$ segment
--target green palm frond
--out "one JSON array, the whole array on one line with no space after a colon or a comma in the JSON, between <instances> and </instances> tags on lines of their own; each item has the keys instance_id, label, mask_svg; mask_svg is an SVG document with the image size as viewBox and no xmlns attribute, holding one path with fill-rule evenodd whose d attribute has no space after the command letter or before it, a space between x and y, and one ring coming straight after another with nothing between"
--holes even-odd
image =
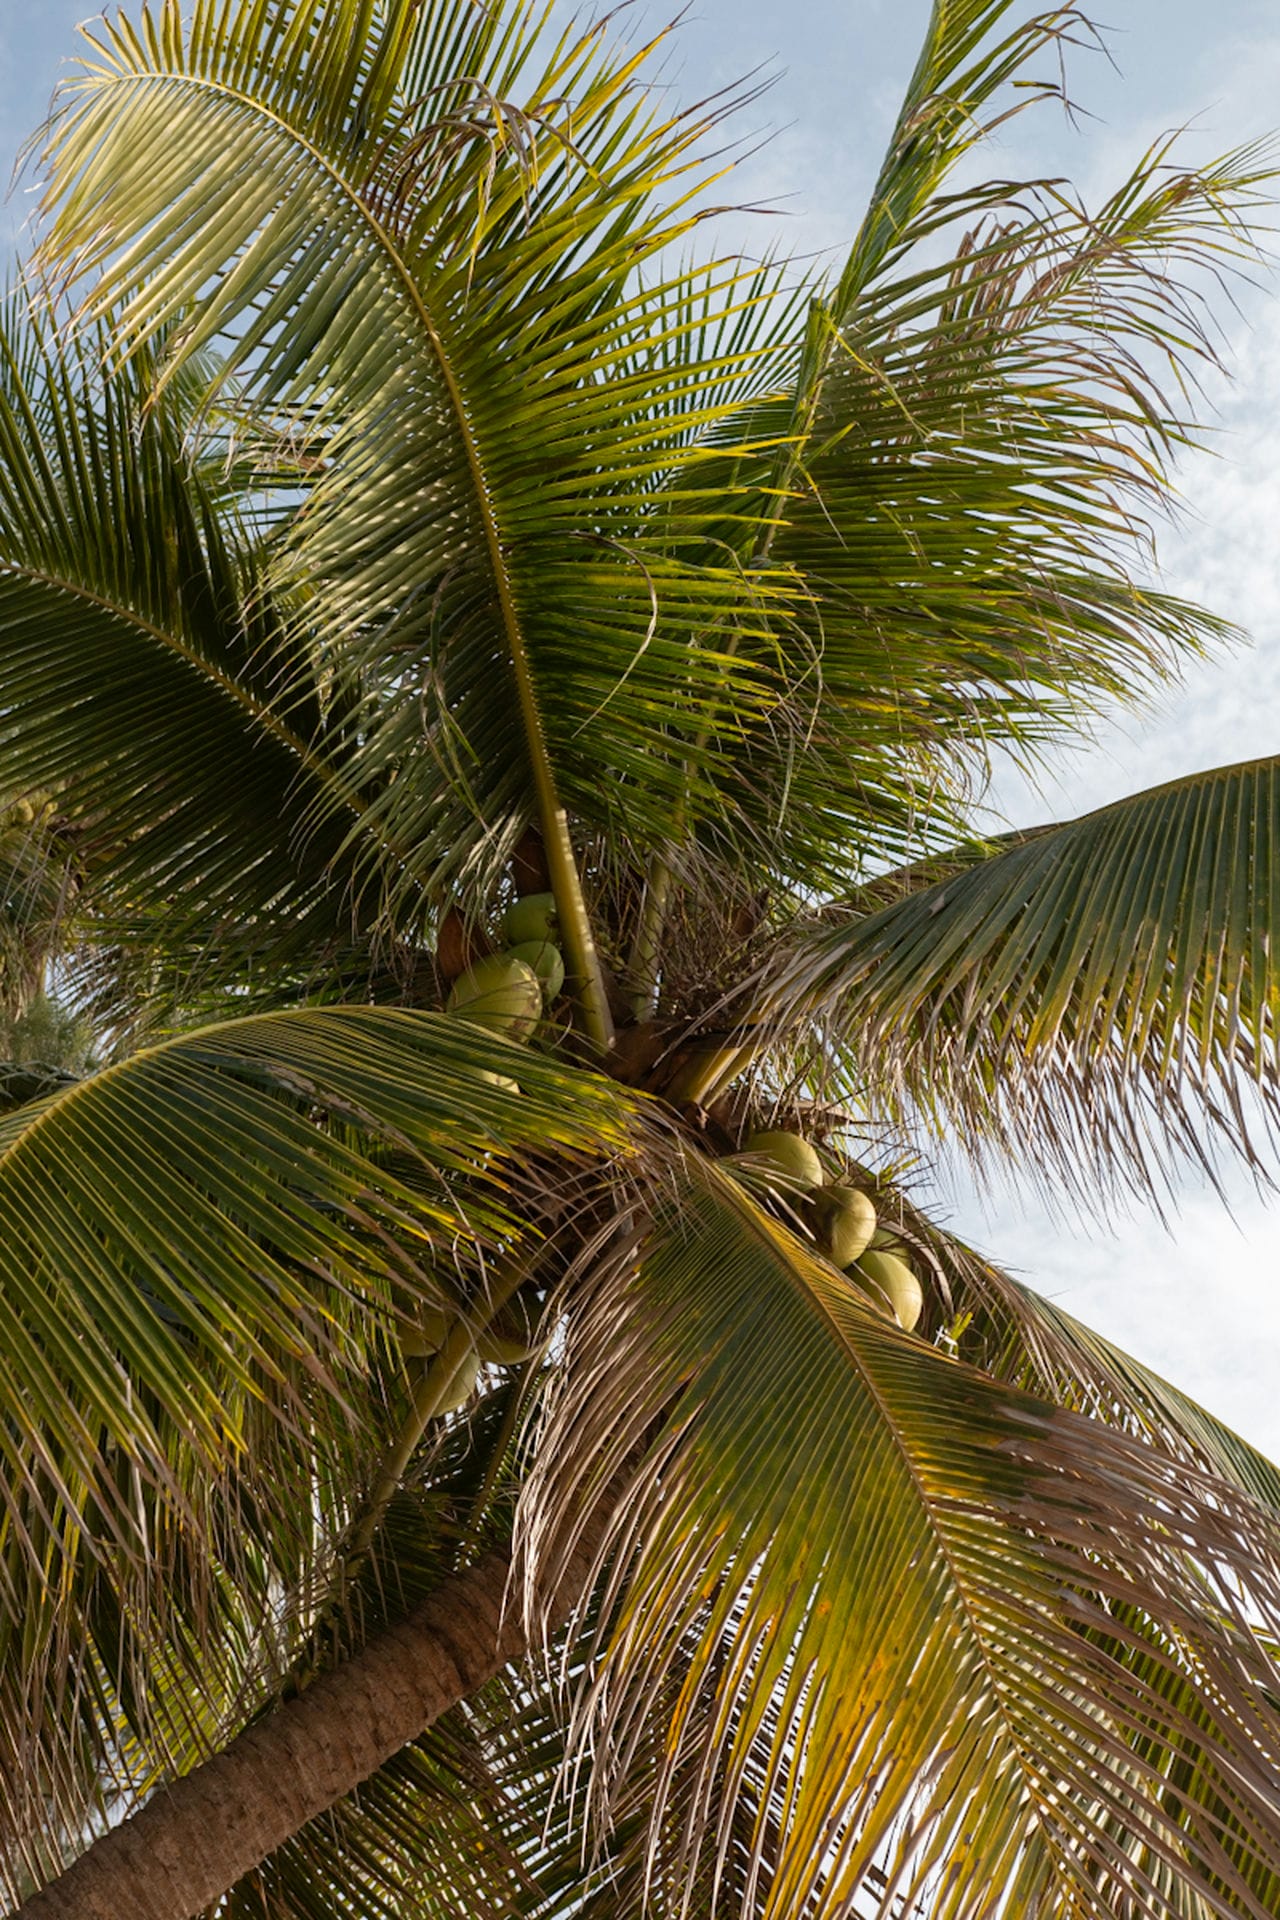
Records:
<instances>
[{"instance_id":1,"label":"green palm frond","mask_svg":"<svg viewBox=\"0 0 1280 1920\"><path fill-rule=\"evenodd\" d=\"M86 1815L111 1778L130 1791L155 1768L183 1770L301 1650L344 1537L415 1402L399 1338L428 1305L462 1318L481 1309L495 1260L554 1231L554 1212L540 1223L531 1155L614 1154L626 1147L628 1102L609 1084L443 1016L353 1007L265 1016L177 1037L0 1121L0 1399L0 1757L11 1847ZM519 1068L519 1098L485 1077ZM561 1168L555 1205L573 1206L573 1188Z\"/></svg>"},{"instance_id":2,"label":"green palm frond","mask_svg":"<svg viewBox=\"0 0 1280 1920\"><path fill-rule=\"evenodd\" d=\"M537 1820L526 1817L521 1854L527 1884L518 1908L520 1920L642 1920L648 1915L713 1920L716 1913L751 1911L753 1804L748 1793L731 1794L725 1768L711 1781L711 1802L732 1838L721 1861L705 1858L677 1890L651 1875L651 1817L656 1793L661 1792L665 1847L674 1851L697 1797L708 1790L696 1767L687 1766L668 1779L666 1728L689 1672L677 1664L629 1757L625 1787L612 1808L609 1834L592 1833L582 1785L570 1771L570 1701L575 1690L590 1684L592 1649L599 1623L587 1617L555 1645L550 1662L532 1668L503 1704L503 1722L493 1726L495 1771L511 1804L537 1812ZM711 1716L704 1701L702 1727L693 1731L689 1746L700 1755L703 1737L712 1737Z\"/></svg>"},{"instance_id":3,"label":"green palm frond","mask_svg":"<svg viewBox=\"0 0 1280 1920\"><path fill-rule=\"evenodd\" d=\"M213 927L240 928L247 953L260 958L275 945L313 959L360 921L351 861L338 851L347 826L315 817L340 784L310 664L286 647L277 610L264 590L262 552L234 509L217 439L194 435L195 394L181 390L153 405L151 371L141 363L107 374L103 330L70 328L19 287L0 315L0 615L5 627L0 673L0 789L31 800L61 846L61 869L45 854L42 885L76 895L72 904L109 918L164 913L173 942L196 926L214 966Z\"/></svg>"},{"instance_id":4,"label":"green palm frond","mask_svg":"<svg viewBox=\"0 0 1280 1920\"><path fill-rule=\"evenodd\" d=\"M1257 1155L1275 1123L1274 1068L1280 826L1280 762L1266 760L1189 776L1058 826L956 851L955 858L873 886L864 911L831 909L782 963L774 1004L813 1021L834 1051L837 1075L882 1110L914 1114L985 1164L1019 1165L1083 1186L1100 1178L1151 1188L1169 1156L1190 1155L1209 1168L1216 1152Z\"/></svg>"},{"instance_id":5,"label":"green palm frond","mask_svg":"<svg viewBox=\"0 0 1280 1920\"><path fill-rule=\"evenodd\" d=\"M1211 1761L1195 1747L1195 1730L1205 1725L1204 1705L1192 1680L1170 1672L1166 1653L1146 1621L1131 1611L1117 1609L1117 1631L1101 1622L1089 1636L1143 1685L1160 1691L1172 1719L1175 1715L1188 1734L1178 1751L1166 1744L1154 1728L1138 1742L1141 1764L1164 1803L1177 1817L1186 1794L1209 1805L1219 1839L1219 1866L1204 1889L1193 1887L1154 1849L1134 1849L1136 1863L1169 1910L1188 1920L1211 1920L1244 1884L1258 1912L1275 1911L1280 1903L1280 1875L1255 1857L1231 1805L1217 1794ZM1133 1845L1118 1827L1113 1827L1113 1842Z\"/></svg>"},{"instance_id":6,"label":"green palm frond","mask_svg":"<svg viewBox=\"0 0 1280 1920\"><path fill-rule=\"evenodd\" d=\"M334 675L356 681L369 734L357 771L401 774L380 802L393 838L423 847L442 872L481 857L483 823L518 830L551 760L563 799L586 820L652 829L692 756L699 684L757 704L768 692L723 644L737 623L759 630L770 582L696 552L706 516L687 420L712 416L735 349L700 365L641 355L645 343L689 326L687 278L637 288L634 276L691 226L689 166L703 123L651 120L631 89L631 63L600 52L596 33L562 43L540 67L523 7L474 68L417 75L413 96L396 89L400 68L414 63L417 9L401 3L357 17L350 0L309 0L295 8L199 10L182 33L175 13L103 31L93 69L72 86L52 127L45 162L57 211L49 245L123 298L118 337L131 345L170 325L169 364L216 340L257 405L284 418L305 406L327 428L326 458L289 543L288 578L306 581L305 625ZM360 26L377 87L359 88L324 52ZM471 9L433 9L423 30L451 40L440 22ZM151 164L151 133L162 125L166 165ZM664 389L683 398L664 425ZM650 502L656 478L665 480L660 516ZM714 636L691 654L690 630Z\"/></svg>"},{"instance_id":7,"label":"green palm frond","mask_svg":"<svg viewBox=\"0 0 1280 1920\"><path fill-rule=\"evenodd\" d=\"M1008 3L940 8L870 215L837 290L803 306L778 278L724 267L670 273L663 261L693 220L699 122L649 122L630 88L636 65L569 36L539 69L520 8L463 80L436 64L420 93L396 84L415 47L402 4L356 19L349 0L311 0L297 9L244 8L106 33L95 68L65 95L46 153L55 254L100 272L99 301L125 300L116 328L126 344L169 326L168 366L217 340L260 410L322 422L324 455L289 544L288 578L307 580L306 630L361 711L366 736L354 769L386 834L442 878L472 869L483 891L532 804L564 799L585 826L661 843L705 818L707 845L803 884L863 874L868 840L906 852L929 795L967 781L993 741L1037 742L1224 629L1195 610L1132 583L1126 555L1190 425L1143 367L1153 347L1177 382L1209 344L1194 303L1168 276L1226 267L1248 248L1242 221L1263 188L1265 156L1244 152L1201 174L1167 172L1161 150L1093 217L1050 189L1024 205L992 191L946 196L945 176L989 121L1026 97L1027 62L1082 24L1071 8L1005 30ZM369 84L317 50L364 31ZM146 133L162 115L183 165L151 166ZM461 30L448 7L432 18L436 59ZM926 258L945 229L954 253Z\"/></svg>"},{"instance_id":8,"label":"green palm frond","mask_svg":"<svg viewBox=\"0 0 1280 1920\"><path fill-rule=\"evenodd\" d=\"M1053 6L1011 23L1011 0L946 0L932 6L925 36L863 221L840 278L832 308L842 320L877 280L888 273L951 212L939 193L958 163L1005 120L1040 99L1062 97L1062 47L1096 39L1096 30L1076 4ZM1025 69L1047 51L1057 69L1048 80L1027 81ZM1021 98L1006 91L1017 80Z\"/></svg>"},{"instance_id":9,"label":"green palm frond","mask_svg":"<svg viewBox=\"0 0 1280 1920\"><path fill-rule=\"evenodd\" d=\"M1033 757L1110 702L1133 699L1176 672L1184 657L1232 636L1227 625L1156 589L1149 579L1153 527L1169 509L1172 458L1195 432L1189 389L1215 355L1206 291L1255 255L1249 220L1265 197L1274 159L1265 148L1245 148L1199 171L1178 165L1170 142L1155 146L1098 210L1086 209L1056 181L948 190L948 174L993 123L1059 87L1039 84L1036 55L1090 30L1075 8L1056 8L1010 25L1006 4L939 7L862 231L838 281L814 288L804 328L788 313L766 361L775 385L708 430L726 503L725 540L736 539L727 508L750 487L770 488L780 507L761 550L804 585L785 629L787 698L744 732L725 734L718 770L743 863L758 872L792 861L801 886L842 887L891 849L936 845L949 811L1000 746ZM747 439L767 443L754 460Z\"/></svg>"},{"instance_id":10,"label":"green palm frond","mask_svg":"<svg viewBox=\"0 0 1280 1920\"><path fill-rule=\"evenodd\" d=\"M527 1846L534 1810L509 1800L514 1760L502 1752L509 1708L529 1690L513 1676L507 1692L496 1684L485 1697L447 1716L323 1818L313 1822L228 1894L218 1913L261 1915L265 1900L277 1919L341 1912L438 1920L450 1900L477 1913L508 1916L529 1882L517 1850ZM287 1669L305 1621L274 1615L265 1623L247 1608L239 1619L229 1605L215 1623L229 1673L241 1676L214 1702L208 1672L158 1671L154 1650L143 1683L152 1696L149 1715L122 1689L112 1801L104 1798L97 1817L133 1810L157 1784L253 1724L294 1682ZM376 1553L344 1618L334 1624L346 1652L426 1598L457 1563L462 1518L482 1495L487 1459L494 1441L503 1446L504 1422L491 1416L507 1390L486 1394L466 1422L448 1424L422 1452L386 1519ZM143 1624L120 1610L102 1582L85 1615L106 1698L128 1672L120 1650ZM32 1869L41 1880L58 1857L59 1829L86 1783L72 1778L52 1800L45 1830L27 1837ZM194 1662L208 1669L211 1632ZM557 1697L543 1689L542 1712Z\"/></svg>"},{"instance_id":11,"label":"green palm frond","mask_svg":"<svg viewBox=\"0 0 1280 1920\"><path fill-rule=\"evenodd\" d=\"M773 555L811 585L815 665L811 735L787 791L786 832L796 808L826 800L829 882L858 849L856 808L841 827L842 762L855 768L877 738L885 758L917 750L920 763L978 770L1000 745L1031 757L1110 703L1133 699L1175 672L1183 658L1231 636L1228 628L1149 583L1153 523L1168 509L1171 458L1193 433L1185 387L1212 349L1193 286L1245 251L1239 218L1262 190L1269 159L1249 149L1199 173L1175 168L1160 148L1097 213L1073 205L1057 187L1003 205L953 209L974 219L943 264L906 266L898 284L875 283L841 322L830 317L831 357Z\"/></svg>"},{"instance_id":12,"label":"green palm frond","mask_svg":"<svg viewBox=\"0 0 1280 1920\"><path fill-rule=\"evenodd\" d=\"M638 1267L610 1261L582 1312L562 1401L553 1411L525 1498L530 1551L540 1564L574 1538L584 1510L636 1447L644 1458L611 1531L612 1578L597 1676L579 1714L578 1739L590 1742L595 1813L603 1819L666 1675L698 1648L668 1731L668 1769L723 1767L757 1810L752 1854L759 1869L778 1850L766 1897L740 1910L788 1916L842 1913L873 1865L888 1874L895 1898L922 1898L932 1920L990 1913L994 1901L1109 1920L1180 1912L1151 1887L1148 1858L1193 1889L1216 1877L1231 1886L1222 1911L1264 1918L1247 1876L1276 1870L1276 1672L1268 1646L1275 1519L1226 1482L978 1374L888 1326L853 1288L707 1170L690 1171L650 1226ZM1133 1611L1168 1676L1194 1680L1204 1713L1191 1737L1155 1683L1101 1644ZM677 1891L703 1854L729 1842L695 1802L675 1852L650 1862L658 1883ZM1157 1792L1140 1756L1146 1739L1195 1758L1195 1777L1176 1800ZM1219 1798L1245 1838L1220 1845ZM710 1739L697 1709L710 1702Z\"/></svg>"}]
</instances>

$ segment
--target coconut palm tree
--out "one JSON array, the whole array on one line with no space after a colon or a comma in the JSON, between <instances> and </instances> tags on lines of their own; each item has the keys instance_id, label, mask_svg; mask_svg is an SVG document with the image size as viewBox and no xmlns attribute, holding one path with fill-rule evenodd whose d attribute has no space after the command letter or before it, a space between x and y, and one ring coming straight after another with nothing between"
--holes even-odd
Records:
<instances>
[{"instance_id":1,"label":"coconut palm tree","mask_svg":"<svg viewBox=\"0 0 1280 1920\"><path fill-rule=\"evenodd\" d=\"M42 951L96 1022L100 1067L25 1097L0 1122L0 1854L23 1920L493 1916L1180 1920L1274 1915L1280 1900L1280 1474L1208 1413L949 1235L913 1198L912 1169L933 1144L1092 1192L1153 1191L1184 1155L1265 1157L1277 1108L1280 762L1202 774L1049 829L992 837L980 799L1000 755L1034 759L1228 631L1152 581L1148 545L1213 347L1204 295L1248 256L1271 161L1254 149L1189 169L1162 146L1091 212L1057 182L975 184L974 148L1088 27L1074 8L940 0L868 210L839 271L809 281L704 245L723 103L681 116L644 83L655 53L507 0L170 0L97 26L43 136L44 241L4 312L0 381L0 796L53 808L63 910Z\"/></svg>"}]
</instances>

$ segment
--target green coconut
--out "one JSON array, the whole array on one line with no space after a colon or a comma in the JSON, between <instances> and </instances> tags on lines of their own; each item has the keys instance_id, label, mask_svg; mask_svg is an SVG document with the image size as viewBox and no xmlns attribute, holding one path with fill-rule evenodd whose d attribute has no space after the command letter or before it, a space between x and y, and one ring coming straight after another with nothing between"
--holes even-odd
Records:
<instances>
[{"instance_id":1,"label":"green coconut","mask_svg":"<svg viewBox=\"0 0 1280 1920\"><path fill-rule=\"evenodd\" d=\"M526 895L518 899L507 909L502 922L502 935L508 946L513 947L532 942L544 943L552 939L556 926L557 912L554 894L549 891Z\"/></svg>"},{"instance_id":2,"label":"green coconut","mask_svg":"<svg viewBox=\"0 0 1280 1920\"><path fill-rule=\"evenodd\" d=\"M524 961L502 954L485 957L468 968L455 982L448 999L448 1011L461 1014L466 1019L516 1039L525 1039L534 1030L542 1010L542 990L536 974Z\"/></svg>"},{"instance_id":3,"label":"green coconut","mask_svg":"<svg viewBox=\"0 0 1280 1920\"><path fill-rule=\"evenodd\" d=\"M899 1324L906 1330L911 1331L919 1320L923 1307L923 1293L919 1279L905 1261L896 1254L884 1251L867 1249L857 1262L858 1268L889 1304Z\"/></svg>"},{"instance_id":4,"label":"green coconut","mask_svg":"<svg viewBox=\"0 0 1280 1920\"><path fill-rule=\"evenodd\" d=\"M838 1186L825 1189L818 1196L819 1219L822 1241L834 1264L842 1269L851 1265L871 1243L876 1229L877 1216L870 1198L858 1188Z\"/></svg>"},{"instance_id":5,"label":"green coconut","mask_svg":"<svg viewBox=\"0 0 1280 1920\"><path fill-rule=\"evenodd\" d=\"M891 1229L881 1225L876 1227L868 1243L870 1249L890 1251L901 1255L904 1249L904 1244L900 1236Z\"/></svg>"},{"instance_id":6,"label":"green coconut","mask_svg":"<svg viewBox=\"0 0 1280 1920\"><path fill-rule=\"evenodd\" d=\"M402 1324L399 1330L400 1349L406 1358L424 1358L432 1356L442 1348L448 1333L450 1322L442 1309L428 1307L420 1310L416 1324Z\"/></svg>"},{"instance_id":7,"label":"green coconut","mask_svg":"<svg viewBox=\"0 0 1280 1920\"><path fill-rule=\"evenodd\" d=\"M531 967L541 984L545 1001L549 1004L558 997L563 988L565 977L565 968L561 951L551 941L544 939L524 942L508 950L508 957L517 959Z\"/></svg>"},{"instance_id":8,"label":"green coconut","mask_svg":"<svg viewBox=\"0 0 1280 1920\"><path fill-rule=\"evenodd\" d=\"M478 1353L473 1349L467 1353L457 1366L445 1396L436 1407L436 1414L442 1414L456 1410L466 1402L475 1388L479 1372L480 1360Z\"/></svg>"},{"instance_id":9,"label":"green coconut","mask_svg":"<svg viewBox=\"0 0 1280 1920\"><path fill-rule=\"evenodd\" d=\"M793 1188L809 1190L821 1187L825 1180L825 1171L815 1148L800 1135L784 1130L764 1130L751 1133L746 1144L746 1151L768 1160Z\"/></svg>"}]
</instances>

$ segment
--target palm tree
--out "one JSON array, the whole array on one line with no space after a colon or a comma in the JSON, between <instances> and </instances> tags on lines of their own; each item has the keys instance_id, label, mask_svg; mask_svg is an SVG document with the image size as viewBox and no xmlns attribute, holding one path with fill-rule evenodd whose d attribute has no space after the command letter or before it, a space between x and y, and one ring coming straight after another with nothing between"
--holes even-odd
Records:
<instances>
[{"instance_id":1,"label":"palm tree","mask_svg":"<svg viewBox=\"0 0 1280 1920\"><path fill-rule=\"evenodd\" d=\"M1092 213L1056 182L957 184L956 169L1085 23L1071 6L1029 16L1006 0L940 0L869 208L840 272L810 281L702 248L722 104L672 116L606 23L565 34L525 0L200 0L186 21L170 3L97 26L44 136L45 241L5 310L0 375L0 795L48 819L62 879L37 953L94 1019L103 1066L33 1090L0 1121L0 1852L23 1917L494 1916L1189 1920L1275 1914L1280 1898L1280 1474L1180 1393L962 1245L911 1199L911 1167L931 1141L1105 1196L1110 1182L1149 1192L1182 1155L1265 1154L1275 1116L1280 762L1220 769L1037 832L990 837L979 802L994 756L1036 757L1227 631L1151 583L1147 551L1212 343L1204 291L1245 259L1270 160L1253 149L1189 170L1160 147ZM522 933L541 973L498 961Z\"/></svg>"}]
</instances>

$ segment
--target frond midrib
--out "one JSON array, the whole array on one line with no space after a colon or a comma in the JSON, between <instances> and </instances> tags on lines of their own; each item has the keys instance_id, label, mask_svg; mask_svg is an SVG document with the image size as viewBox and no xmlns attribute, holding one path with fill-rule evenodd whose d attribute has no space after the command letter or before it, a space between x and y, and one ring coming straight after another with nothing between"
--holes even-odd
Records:
<instances>
[{"instance_id":1,"label":"frond midrib","mask_svg":"<svg viewBox=\"0 0 1280 1920\"><path fill-rule=\"evenodd\" d=\"M150 620L133 605L115 599L72 578L0 554L0 576L24 580L76 598L129 625L193 669L237 705L299 762L319 783L338 794L341 804L352 814L363 819L367 812L344 786L333 767L315 754L302 737L291 731L272 707L256 699L238 679L218 667L204 654L169 629Z\"/></svg>"},{"instance_id":2,"label":"frond midrib","mask_svg":"<svg viewBox=\"0 0 1280 1920\"><path fill-rule=\"evenodd\" d=\"M304 155L345 208L372 239L430 347L464 456L514 680L526 754L571 969L577 980L588 1031L603 1053L612 1045L612 1021L592 929L538 701L528 643L515 602L497 510L468 412L461 379L437 322L389 229L379 220L349 180L316 143L275 108L249 92L207 75L153 72L136 75L143 86L202 92L227 102L270 126Z\"/></svg>"},{"instance_id":3,"label":"frond midrib","mask_svg":"<svg viewBox=\"0 0 1280 1920\"><path fill-rule=\"evenodd\" d=\"M23 1122L23 1109L8 1118L13 1130L7 1142L3 1137L7 1126L0 1120L0 1168L12 1163L35 1140L46 1123L55 1115L63 1115L69 1107L106 1082L129 1078L163 1055L194 1051L208 1036L219 1042L242 1028L261 1027L264 1022L305 1024L321 1014L325 1021L340 1021L343 1016L361 1016L370 1009L336 1004L324 1008L300 1007L281 1009L269 1015L251 1012L175 1033L104 1065L27 1110L30 1118ZM380 1015L403 1014L407 1009L379 1008ZM229 1067L235 1064L237 1057L228 1047L224 1056Z\"/></svg>"},{"instance_id":4,"label":"frond midrib","mask_svg":"<svg viewBox=\"0 0 1280 1920\"><path fill-rule=\"evenodd\" d=\"M1006 1708L1007 1687L992 1664L986 1639L977 1621L946 1534L934 1521L932 1500L919 1473L896 1416L885 1401L876 1378L846 1336L819 1291L801 1286L796 1264L785 1248L782 1263L790 1286L801 1303L818 1312L838 1346L852 1362L900 1456L950 1580L955 1601L964 1620L998 1706L1001 1722L1018 1762L1019 1770L1050 1858L1059 1859L1059 1849L1036 1786L1036 1772ZM775 1253L772 1237L763 1232L757 1219L750 1218L751 1229Z\"/></svg>"},{"instance_id":5,"label":"frond midrib","mask_svg":"<svg viewBox=\"0 0 1280 1920\"><path fill-rule=\"evenodd\" d=\"M407 263L388 230L353 185L318 145L282 113L254 94L207 75L153 71L133 77L143 85L205 92L227 101L269 123L307 157L371 237L388 264L431 349L462 446L485 541L486 552L519 691L527 732L534 728L541 744L542 727L530 670L526 640L514 602L497 513L476 438L471 427L460 378L440 330Z\"/></svg>"}]
</instances>

